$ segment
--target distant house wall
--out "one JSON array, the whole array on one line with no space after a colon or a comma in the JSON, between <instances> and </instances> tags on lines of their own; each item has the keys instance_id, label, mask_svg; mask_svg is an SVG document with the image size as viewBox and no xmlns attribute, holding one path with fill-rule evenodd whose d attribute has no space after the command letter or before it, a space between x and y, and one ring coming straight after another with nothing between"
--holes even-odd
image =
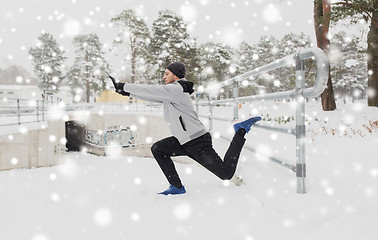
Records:
<instances>
[{"instance_id":1,"label":"distant house wall","mask_svg":"<svg viewBox=\"0 0 378 240\"><path fill-rule=\"evenodd\" d=\"M64 122L60 120L48 121L45 128L38 127L23 133L16 131L14 133L4 134L0 135L0 170L41 167L52 166L64 163L65 159L65 145L60 142L65 133L64 126ZM17 126L10 126L7 128L13 128L17 129ZM27 124L21 127L27 127Z\"/></svg>"},{"instance_id":2,"label":"distant house wall","mask_svg":"<svg viewBox=\"0 0 378 240\"><path fill-rule=\"evenodd\" d=\"M70 121L75 119L86 129L83 131L90 131L94 132L99 131L103 133L109 130L118 130L130 128L134 137L133 144L126 148L118 147L100 147L93 144L83 144L87 149L87 151L97 155L106 156L116 154L114 155L149 157L153 158L151 147L153 143L157 141L172 135L164 119L162 112L146 113L134 112L123 112L125 113L113 114L106 114L102 115L96 114L74 116L70 116ZM194 161L184 156L171 158L175 161L182 163L191 163Z\"/></svg>"},{"instance_id":3,"label":"distant house wall","mask_svg":"<svg viewBox=\"0 0 378 240\"><path fill-rule=\"evenodd\" d=\"M25 133L21 133L17 130L19 126L11 126L15 129L12 133L8 127L8 131L3 131L0 129L0 143L0 170L4 170L22 168L47 167L61 164L65 162L65 148L71 144L78 145L78 150L85 148L88 152L102 156L117 155L147 157L153 157L151 150L152 143L171 135L166 123L161 112L149 113L136 113L128 112L117 114L87 114L84 112L74 112L69 115L69 121L65 122L61 120L48 121L45 128L38 127ZM96 139L96 133L100 133L121 131L123 129L127 129L126 135L132 142L127 147L123 147L118 144L113 145L109 142L105 145L100 137ZM70 135L78 137L74 140L66 144L61 142L62 139L67 138L67 123L76 124L79 129L76 136L75 131ZM191 162L187 157L174 157L175 161L187 163Z\"/></svg>"},{"instance_id":4,"label":"distant house wall","mask_svg":"<svg viewBox=\"0 0 378 240\"><path fill-rule=\"evenodd\" d=\"M96 97L96 102L125 102L129 101L129 97L125 96L123 96L117 93L113 90L106 90L108 91L103 91L100 96Z\"/></svg>"},{"instance_id":5,"label":"distant house wall","mask_svg":"<svg viewBox=\"0 0 378 240\"><path fill-rule=\"evenodd\" d=\"M93 134L96 136L90 136L90 139L96 139L92 142L84 139L79 139L79 141L82 141L82 147L86 147L88 151L98 155L111 155L113 150L120 144L113 145L109 142L104 143L104 137L110 141L108 136L104 133L118 133L122 130L127 130L124 135L128 137L132 136L132 139L123 139L125 147L121 148L122 155L146 157L152 157L151 148L152 144L156 141L171 135L166 123L163 118L162 113L147 113L143 114L139 113L132 113L126 112L119 114L107 114L101 115L97 114L83 115L85 114L78 115L76 114L70 115L70 120L75 122L77 126L73 126L71 129L77 128L79 130L71 132L82 132L80 128L84 128L84 135ZM82 138L82 134L77 134L78 137ZM73 140L73 142L78 142L78 138ZM66 135L71 141L72 137Z\"/></svg>"}]
</instances>

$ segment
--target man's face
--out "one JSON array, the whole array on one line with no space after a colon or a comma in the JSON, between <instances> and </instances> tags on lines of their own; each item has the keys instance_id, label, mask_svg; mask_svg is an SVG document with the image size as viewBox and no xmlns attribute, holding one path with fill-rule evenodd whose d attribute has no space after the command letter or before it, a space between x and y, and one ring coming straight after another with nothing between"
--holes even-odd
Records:
<instances>
[{"instance_id":1,"label":"man's face","mask_svg":"<svg viewBox=\"0 0 378 240\"><path fill-rule=\"evenodd\" d=\"M180 79L169 70L167 69L166 68L163 78L165 81L166 85L176 81L178 79Z\"/></svg>"}]
</instances>

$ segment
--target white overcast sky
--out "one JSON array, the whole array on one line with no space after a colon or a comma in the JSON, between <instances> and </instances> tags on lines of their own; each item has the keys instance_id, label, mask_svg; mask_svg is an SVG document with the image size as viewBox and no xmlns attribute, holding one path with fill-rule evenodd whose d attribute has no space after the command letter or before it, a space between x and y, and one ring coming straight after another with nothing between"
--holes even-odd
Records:
<instances>
[{"instance_id":1,"label":"white overcast sky","mask_svg":"<svg viewBox=\"0 0 378 240\"><path fill-rule=\"evenodd\" d=\"M313 24L313 0L190 0L184 1L172 0L57 0L14 0L10 1L2 1L0 13L0 67L11 64L21 65L32 72L32 65L28 57L28 49L36 44L37 37L44 31L53 34L60 45L64 47L68 58L67 65L72 65L73 55L72 39L75 34L97 33L102 43L111 47L112 40L116 37L117 29L109 27L110 18L127 9L133 9L144 18L149 27L156 18L159 10L168 9L172 10L185 19L190 24L190 34L198 39L200 43L212 40L228 43L236 47L242 40L252 44L256 43L262 35L272 35L278 38L290 32L298 33L303 32L308 35L315 43L315 36ZM111 61L113 54L108 54L113 69L121 67L120 61Z\"/></svg>"}]
</instances>

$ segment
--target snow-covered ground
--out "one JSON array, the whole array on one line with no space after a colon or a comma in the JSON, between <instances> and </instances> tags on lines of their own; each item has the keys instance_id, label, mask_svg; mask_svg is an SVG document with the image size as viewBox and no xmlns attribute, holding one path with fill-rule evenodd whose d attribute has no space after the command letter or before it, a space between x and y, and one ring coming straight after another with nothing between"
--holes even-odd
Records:
<instances>
[{"instance_id":1,"label":"snow-covered ground","mask_svg":"<svg viewBox=\"0 0 378 240\"><path fill-rule=\"evenodd\" d=\"M83 153L68 153L66 164L60 166L27 170L0 171L0 239L56 240L77 239L237 239L245 240L288 239L328 240L335 239L353 240L358 239L368 240L378 239L378 163L376 151L378 144L378 108L366 108L364 101L345 105L338 102L338 110L333 112L323 112L318 104L311 102L307 104L307 140L306 149L308 165L308 194L297 194L295 174L266 160L260 153L270 154L294 161L295 153L295 137L254 128L248 135L247 144L257 149L258 154L243 150L237 172L246 183L238 187L226 181L222 182L197 164L176 164L188 194L176 196L164 196L155 194L169 186L154 159L124 156L101 157ZM242 118L250 115L264 115L265 122L272 123L285 119L289 128L293 127L293 121L288 120L294 113L293 103L269 103L244 104L241 109ZM226 122L214 122L214 147L223 156L228 143L218 136L223 135L229 137L232 133L231 124ZM224 107L214 109L218 117L230 117L231 109Z\"/></svg>"}]
</instances>

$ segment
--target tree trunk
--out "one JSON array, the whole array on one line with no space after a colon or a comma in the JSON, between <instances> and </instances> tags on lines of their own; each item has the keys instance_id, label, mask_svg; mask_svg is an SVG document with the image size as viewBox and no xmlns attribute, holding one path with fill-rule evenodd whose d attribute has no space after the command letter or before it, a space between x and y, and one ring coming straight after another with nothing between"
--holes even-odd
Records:
<instances>
[{"instance_id":1,"label":"tree trunk","mask_svg":"<svg viewBox=\"0 0 378 240\"><path fill-rule=\"evenodd\" d=\"M89 103L90 101L90 83L87 77L86 84L86 102Z\"/></svg>"},{"instance_id":2,"label":"tree trunk","mask_svg":"<svg viewBox=\"0 0 378 240\"><path fill-rule=\"evenodd\" d=\"M86 78L87 76L86 83L86 100L88 104L90 101L90 88L89 75L89 71L87 65L86 67ZM88 64L89 59L88 61L88 54L86 54L86 61Z\"/></svg>"},{"instance_id":3,"label":"tree trunk","mask_svg":"<svg viewBox=\"0 0 378 240\"><path fill-rule=\"evenodd\" d=\"M131 57L131 83L135 83L136 64L136 38L133 38L131 35L130 37L130 41Z\"/></svg>"},{"instance_id":4,"label":"tree trunk","mask_svg":"<svg viewBox=\"0 0 378 240\"><path fill-rule=\"evenodd\" d=\"M318 47L322 49L327 55L329 57L330 42L328 38L328 33L330 21L330 16L331 10L330 5L328 0L314 0L314 25L316 34L317 42ZM336 106L331 78L330 72L328 78L327 87L321 95L322 103L322 107L324 111L332 111L336 109Z\"/></svg>"},{"instance_id":5,"label":"tree trunk","mask_svg":"<svg viewBox=\"0 0 378 240\"><path fill-rule=\"evenodd\" d=\"M368 35L368 46L367 50L368 56L368 87L367 91L368 99L368 106L378 107L378 29L377 25L378 21L378 12L373 10L371 23L370 28ZM378 6L378 0L374 0L374 6Z\"/></svg>"},{"instance_id":6,"label":"tree trunk","mask_svg":"<svg viewBox=\"0 0 378 240\"><path fill-rule=\"evenodd\" d=\"M133 83L135 83L136 69L136 54L134 50L132 53L132 57L131 62L132 60L131 64L132 66L131 81Z\"/></svg>"}]
</instances>

